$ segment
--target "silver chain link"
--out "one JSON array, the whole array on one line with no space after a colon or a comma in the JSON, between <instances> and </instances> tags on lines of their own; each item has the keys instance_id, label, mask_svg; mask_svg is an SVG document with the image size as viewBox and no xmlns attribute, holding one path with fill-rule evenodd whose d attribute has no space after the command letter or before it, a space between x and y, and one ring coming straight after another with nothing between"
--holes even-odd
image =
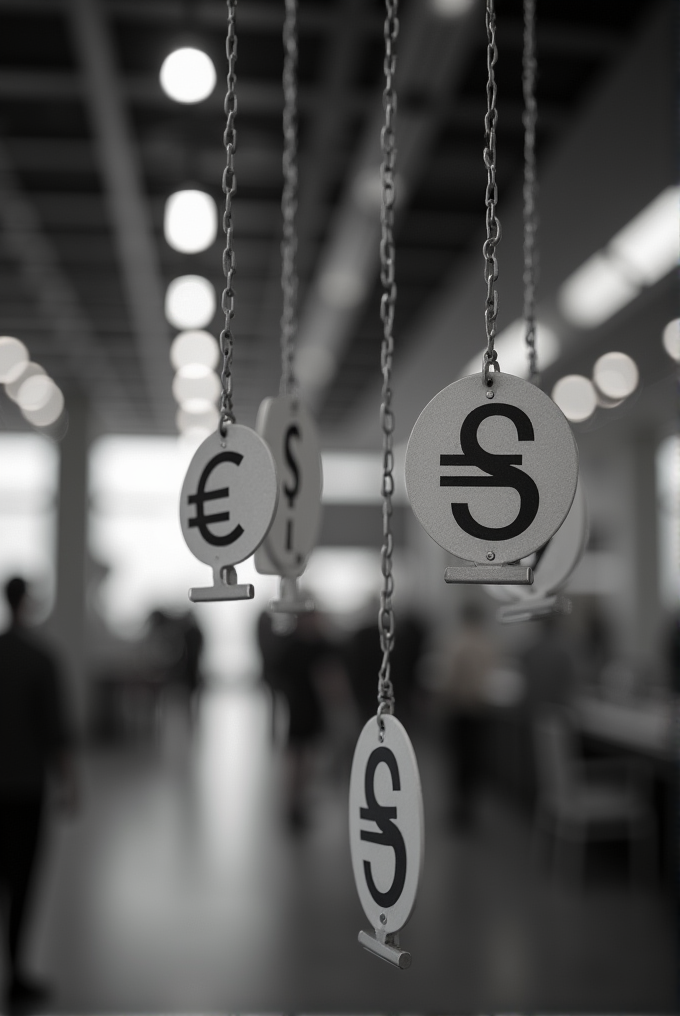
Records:
<instances>
[{"instance_id":1,"label":"silver chain link","mask_svg":"<svg viewBox=\"0 0 680 1016\"><path fill-rule=\"evenodd\" d=\"M498 276L498 266L496 248L501 238L501 227L496 215L498 192L496 180L496 132L498 116L497 105L497 88L495 78L495 67L497 60L495 0L486 0L485 18L487 37L487 112L485 116L485 145L483 158L487 171L487 183L485 196L486 216L486 240L483 246L483 253L485 261L484 274L487 290L485 302L485 324L487 343L482 365L485 383L490 386L493 382L489 372L492 366L496 372L500 370L494 345L498 307L498 294L496 288Z\"/></svg>"},{"instance_id":2,"label":"silver chain link","mask_svg":"<svg viewBox=\"0 0 680 1016\"><path fill-rule=\"evenodd\" d=\"M394 125L397 103L393 81L396 69L396 42L399 30L398 11L398 0L386 0L386 15L384 25L384 79L383 102L385 118L381 133L381 184L382 190L380 259L382 292L380 310L383 332L381 351L382 386L381 415L383 462L382 488L383 510L383 539L381 551L381 567L383 579L380 599L379 620L380 645L383 654L378 683L378 721L381 726L381 716L394 712L394 691L391 679L391 657L395 635L395 622L392 599L394 589L393 570L394 539L392 529L394 481L394 464L393 441L394 421L391 380L394 347L393 328L397 290L395 280L395 249L393 235L395 196L395 167L396 151Z\"/></svg>"},{"instance_id":3,"label":"silver chain link","mask_svg":"<svg viewBox=\"0 0 680 1016\"><path fill-rule=\"evenodd\" d=\"M525 333L531 382L538 384L540 379L537 366L535 304L536 276L536 170L535 147L537 112L535 93L537 65L535 51L535 0L524 0L523 75L522 79L524 102L523 122L524 126L524 184L523 188L524 210L524 271L523 276Z\"/></svg>"},{"instance_id":4,"label":"silver chain link","mask_svg":"<svg viewBox=\"0 0 680 1016\"><path fill-rule=\"evenodd\" d=\"M281 321L281 339L282 373L280 390L282 394L293 394L296 390L296 381L294 371L294 345L297 328L297 305L298 283L296 260L298 242L295 222L298 204L298 170L297 159L298 137L297 86L298 48L297 18L298 0L285 0L285 17L283 31L284 58L283 77L284 106L283 111L283 155L282 162L284 182L281 205L283 222L281 285L283 296L283 307Z\"/></svg>"},{"instance_id":5,"label":"silver chain link","mask_svg":"<svg viewBox=\"0 0 680 1016\"><path fill-rule=\"evenodd\" d=\"M234 167L234 156L237 145L237 134L235 124L237 110L236 81L237 40L235 21L237 0L226 0L227 12L226 56L227 60L227 87L224 103L226 122L223 138L226 160L222 178L222 187L225 197L225 206L223 216L223 229L225 236L225 245L222 262L225 283L221 303L225 318L225 324L220 336L220 346L223 357L221 377L222 391L220 410L220 433L225 436L227 424L235 422L232 391L233 336L231 326L235 311L234 302L233 277L237 268L233 246L232 201L238 187Z\"/></svg>"}]
</instances>

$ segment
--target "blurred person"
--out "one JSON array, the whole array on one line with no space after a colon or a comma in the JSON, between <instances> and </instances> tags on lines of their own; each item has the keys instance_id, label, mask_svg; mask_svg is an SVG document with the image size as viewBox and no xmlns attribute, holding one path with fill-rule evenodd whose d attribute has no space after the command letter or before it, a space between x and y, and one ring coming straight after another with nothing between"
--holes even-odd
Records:
<instances>
[{"instance_id":1,"label":"blurred person","mask_svg":"<svg viewBox=\"0 0 680 1016\"><path fill-rule=\"evenodd\" d=\"M182 688L187 697L190 721L195 720L200 704L200 697L205 683L201 665L201 659L204 643L204 635L194 615L190 610L181 621L183 645L179 674L179 680Z\"/></svg>"},{"instance_id":2,"label":"blurred person","mask_svg":"<svg viewBox=\"0 0 680 1016\"><path fill-rule=\"evenodd\" d=\"M22 1010L45 1001L49 995L49 987L28 976L23 963L27 920L42 839L46 794L50 777L57 781L61 804L71 809L75 807L76 791L71 755L73 742L57 665L52 653L36 641L25 626L28 609L27 582L16 576L5 584L5 594L11 613L11 626L0 638L0 888L3 898L3 924L8 962L8 978L5 990L10 1010Z\"/></svg>"},{"instance_id":3,"label":"blurred person","mask_svg":"<svg viewBox=\"0 0 680 1016\"><path fill-rule=\"evenodd\" d=\"M440 689L445 717L445 742L448 755L453 796L451 819L455 828L464 829L474 826L475 803L482 777L485 730L485 714L487 710L487 686L496 661L496 654L486 625L484 610L475 602L466 602L461 609L461 628L447 656Z\"/></svg>"},{"instance_id":4,"label":"blurred person","mask_svg":"<svg viewBox=\"0 0 680 1016\"><path fill-rule=\"evenodd\" d=\"M383 657L378 626L378 606L376 601L375 609L371 600L371 608L366 610L360 624L350 636L344 647L344 661L352 692L358 709L360 720L362 727L370 717L376 714L378 703L378 677Z\"/></svg>"},{"instance_id":5,"label":"blurred person","mask_svg":"<svg viewBox=\"0 0 680 1016\"><path fill-rule=\"evenodd\" d=\"M521 667L526 684L526 703L531 712L536 713L551 707L568 707L572 705L577 691L577 682L576 669L571 652L567 648L560 627L560 617L552 615L534 622L535 639L521 657Z\"/></svg>"}]
</instances>

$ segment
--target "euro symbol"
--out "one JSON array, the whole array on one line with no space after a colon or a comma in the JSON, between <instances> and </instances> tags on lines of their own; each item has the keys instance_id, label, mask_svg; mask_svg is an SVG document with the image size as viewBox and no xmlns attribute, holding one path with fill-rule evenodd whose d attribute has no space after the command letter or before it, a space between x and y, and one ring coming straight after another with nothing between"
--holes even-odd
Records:
<instances>
[{"instance_id":1,"label":"euro symbol","mask_svg":"<svg viewBox=\"0 0 680 1016\"><path fill-rule=\"evenodd\" d=\"M520 494L520 509L514 521L508 525L496 528L483 525L473 518L467 503L455 502L451 504L453 517L460 527L471 536L488 541L499 541L511 539L523 533L535 519L539 506L539 491L530 475L515 467L522 464L522 454L493 454L480 447L477 435L479 427L483 420L495 416L504 416L514 423L519 441L534 441L534 429L528 416L516 406L504 404L492 404L479 407L471 411L463 422L460 433L461 446L463 454L441 454L440 466L476 466L487 472L489 476L440 476L440 486L483 487L512 487Z\"/></svg>"},{"instance_id":2,"label":"euro symbol","mask_svg":"<svg viewBox=\"0 0 680 1016\"><path fill-rule=\"evenodd\" d=\"M393 821L397 816L397 808L380 805L376 799L374 784L376 767L382 762L387 764L391 774L393 790L400 791L400 779L397 761L392 751L385 746L381 746L373 751L367 761L365 776L365 792L367 808L360 808L360 818L374 822L379 828L380 832L361 831L359 839L393 848L395 855L395 869L392 884L386 892L379 891L374 882L370 861L363 861L365 879L371 896L379 906L387 908L392 906L399 900L404 887L406 875L406 848L400 831Z\"/></svg>"},{"instance_id":3,"label":"euro symbol","mask_svg":"<svg viewBox=\"0 0 680 1016\"><path fill-rule=\"evenodd\" d=\"M205 491L206 484L213 471L220 463L229 462L239 466L243 458L241 453L230 451L225 451L214 457L204 468L199 481L197 492L188 497L188 503L196 505L196 516L188 522L189 529L198 527L202 538L212 546L226 546L235 542L244 532L242 526L238 525L224 536L217 536L210 531L209 525L230 520L230 512L226 511L208 516L204 515L204 502L230 496L228 487Z\"/></svg>"}]
</instances>

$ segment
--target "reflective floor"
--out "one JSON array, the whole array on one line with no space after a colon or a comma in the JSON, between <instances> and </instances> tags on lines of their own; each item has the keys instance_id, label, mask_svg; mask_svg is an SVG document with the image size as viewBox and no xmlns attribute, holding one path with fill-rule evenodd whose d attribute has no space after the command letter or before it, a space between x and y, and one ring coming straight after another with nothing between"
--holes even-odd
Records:
<instances>
[{"instance_id":1,"label":"reflective floor","mask_svg":"<svg viewBox=\"0 0 680 1016\"><path fill-rule=\"evenodd\" d=\"M484 802L480 827L462 836L447 828L443 766L436 739L424 728L415 737L424 786L427 829L426 863L418 908L401 941L413 954L413 968L401 973L362 951L355 936L365 924L352 883L346 832L346 783L327 757L310 788L311 826L304 834L291 834L283 821L281 754L272 744L269 701L259 690L214 693L204 701L192 736L181 712L167 707L154 739L93 751L86 757L82 807L77 819L55 825L34 924L32 957L35 970L53 979L58 990L53 1008L60 1012L290 1012L674 1011L676 1003L675 913L660 887L629 886L624 868L589 878L583 888L568 886L531 858L529 821L518 810L490 796Z\"/></svg>"}]
</instances>

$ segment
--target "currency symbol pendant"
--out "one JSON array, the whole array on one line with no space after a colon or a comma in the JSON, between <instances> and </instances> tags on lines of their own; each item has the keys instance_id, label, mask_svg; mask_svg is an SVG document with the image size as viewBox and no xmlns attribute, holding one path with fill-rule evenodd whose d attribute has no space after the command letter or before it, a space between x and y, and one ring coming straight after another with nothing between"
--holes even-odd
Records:
<instances>
[{"instance_id":1,"label":"currency symbol pendant","mask_svg":"<svg viewBox=\"0 0 680 1016\"><path fill-rule=\"evenodd\" d=\"M213 568L213 586L190 589L189 598L195 602L253 598L254 592L252 584L240 584L234 566L251 555L264 538L272 522L278 497L278 486L273 459L265 442L250 428L231 423L223 437L218 431L206 439L198 448L190 464L182 489L180 501L180 522L185 541L193 555Z\"/></svg>"}]
</instances>

